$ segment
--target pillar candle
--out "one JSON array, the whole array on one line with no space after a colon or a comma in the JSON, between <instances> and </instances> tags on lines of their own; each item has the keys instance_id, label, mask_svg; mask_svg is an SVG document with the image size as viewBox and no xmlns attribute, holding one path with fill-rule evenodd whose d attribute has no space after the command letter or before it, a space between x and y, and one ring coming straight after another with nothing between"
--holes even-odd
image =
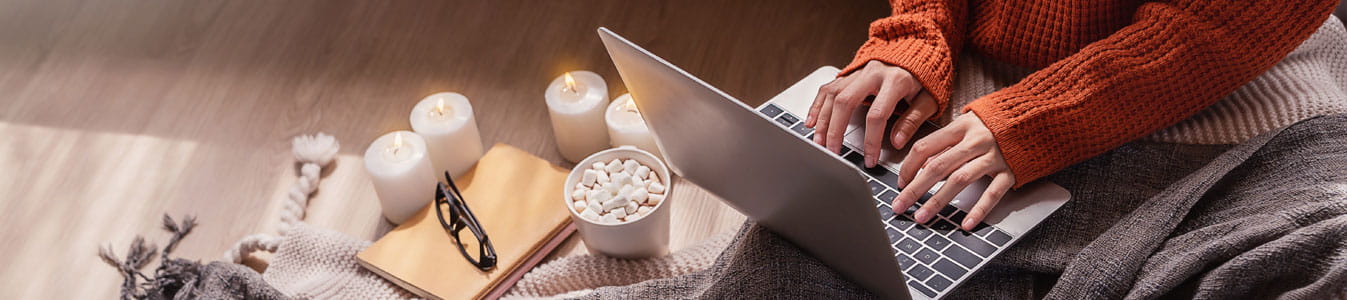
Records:
<instances>
[{"instance_id":1,"label":"pillar candle","mask_svg":"<svg viewBox=\"0 0 1347 300\"><path fill-rule=\"evenodd\" d=\"M364 160L365 167L371 178L378 196L384 216L394 224L399 224L406 220L433 200L438 181L428 155L425 141L418 134L408 131L396 131L384 135L372 142L365 153Z\"/></svg>"},{"instance_id":2,"label":"pillar candle","mask_svg":"<svg viewBox=\"0 0 1347 300\"><path fill-rule=\"evenodd\" d=\"M414 107L410 115L410 122L414 131L425 140L432 164L437 174L447 171L455 178L461 175L471 168L483 154L483 146L471 105L466 97L460 94L447 92L434 94L425 98Z\"/></svg>"},{"instance_id":3,"label":"pillar candle","mask_svg":"<svg viewBox=\"0 0 1347 300\"><path fill-rule=\"evenodd\" d=\"M604 119L604 110L608 103L607 83L597 74L586 70L566 73L552 81L545 91L545 99L548 107L554 133L560 152L565 159L571 162L577 162L594 153L609 147L609 138Z\"/></svg>"},{"instance_id":4,"label":"pillar candle","mask_svg":"<svg viewBox=\"0 0 1347 300\"><path fill-rule=\"evenodd\" d=\"M613 101L605 111L605 118L612 147L631 145L651 153L662 159L661 152L657 145L654 137L651 133L630 94L623 94Z\"/></svg>"}]
</instances>

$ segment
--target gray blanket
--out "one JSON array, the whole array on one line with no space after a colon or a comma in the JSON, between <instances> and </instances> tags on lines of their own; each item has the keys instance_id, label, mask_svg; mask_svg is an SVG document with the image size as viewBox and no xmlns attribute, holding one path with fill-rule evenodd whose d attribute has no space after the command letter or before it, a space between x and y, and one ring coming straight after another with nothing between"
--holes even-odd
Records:
<instances>
[{"instance_id":1,"label":"gray blanket","mask_svg":"<svg viewBox=\"0 0 1347 300\"><path fill-rule=\"evenodd\" d=\"M952 298L1144 299L1166 297L1199 298L1267 298L1314 299L1347 294L1347 115L1313 118L1232 146L1207 146L1135 142L1071 167L1048 178L1073 192L1073 200L953 293ZM746 224L731 245L710 269L684 276L650 281L628 286L600 288L588 298L867 298L872 296L778 236L752 223Z\"/></svg>"}]
</instances>

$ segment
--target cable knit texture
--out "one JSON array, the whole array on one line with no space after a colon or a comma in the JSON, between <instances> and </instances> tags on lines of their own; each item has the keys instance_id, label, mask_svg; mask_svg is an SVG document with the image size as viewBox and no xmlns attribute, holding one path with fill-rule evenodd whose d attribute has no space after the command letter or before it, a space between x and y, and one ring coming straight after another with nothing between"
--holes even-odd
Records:
<instances>
[{"instance_id":1,"label":"cable knit texture","mask_svg":"<svg viewBox=\"0 0 1347 300\"><path fill-rule=\"evenodd\" d=\"M1016 84L973 101L964 110L974 112L993 133L1019 186L1186 119L1263 73L1313 33L1328 16L1337 0L1291 1L1180 0L1161 3L1132 0L1087 1L1080 2L892 0L893 16L872 23L870 38L842 74L850 73L872 59L902 67L913 73L943 106L950 101L956 52L966 41L972 50L998 60L1038 70Z\"/></svg>"}]
</instances>

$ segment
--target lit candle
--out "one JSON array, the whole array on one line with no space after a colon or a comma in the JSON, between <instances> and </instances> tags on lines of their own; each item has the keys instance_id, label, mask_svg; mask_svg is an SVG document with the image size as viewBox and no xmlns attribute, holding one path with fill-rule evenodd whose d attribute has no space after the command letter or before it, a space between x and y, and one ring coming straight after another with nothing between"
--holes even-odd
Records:
<instances>
[{"instance_id":1,"label":"lit candle","mask_svg":"<svg viewBox=\"0 0 1347 300\"><path fill-rule=\"evenodd\" d=\"M604 119L604 109L608 103L607 85L599 75L588 71L577 71L566 73L552 81L545 93L545 99L548 106L555 138L562 156L568 161L577 162L594 153L609 147L609 138Z\"/></svg>"},{"instance_id":2,"label":"lit candle","mask_svg":"<svg viewBox=\"0 0 1347 300\"><path fill-rule=\"evenodd\" d=\"M607 108L605 118L612 146L630 145L652 153L658 157L662 157L660 150L657 145L654 137L649 130L634 101L630 94L623 94L613 101Z\"/></svg>"},{"instance_id":3,"label":"lit candle","mask_svg":"<svg viewBox=\"0 0 1347 300\"><path fill-rule=\"evenodd\" d=\"M372 142L365 153L364 160L365 167L371 178L378 196L384 216L396 225L406 220L433 200L438 181L428 156L425 142L418 134L408 131L396 131L384 135Z\"/></svg>"},{"instance_id":4,"label":"lit candle","mask_svg":"<svg viewBox=\"0 0 1347 300\"><path fill-rule=\"evenodd\" d=\"M436 93L425 98L414 107L410 115L410 122L413 130L425 140L432 164L437 174L446 171L454 177L460 176L473 166L482 155L484 150L471 105L466 97L459 93Z\"/></svg>"}]
</instances>

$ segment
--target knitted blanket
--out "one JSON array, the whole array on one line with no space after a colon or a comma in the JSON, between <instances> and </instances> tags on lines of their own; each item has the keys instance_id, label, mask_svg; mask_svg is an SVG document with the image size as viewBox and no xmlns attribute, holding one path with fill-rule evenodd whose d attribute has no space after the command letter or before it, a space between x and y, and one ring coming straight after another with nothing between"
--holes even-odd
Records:
<instances>
[{"instance_id":1,"label":"knitted blanket","mask_svg":"<svg viewBox=\"0 0 1347 300\"><path fill-rule=\"evenodd\" d=\"M1314 299L1344 293L1347 284L1347 199L1347 114L1314 118L1233 146L1204 146L1138 141L1068 169L1050 178L1074 192L1074 200L954 292L953 298L1137 299L1176 296L1187 298L1269 298ZM704 271L625 286L598 288L583 298L867 298L871 295L788 242L755 224L747 224L715 263Z\"/></svg>"}]
</instances>

